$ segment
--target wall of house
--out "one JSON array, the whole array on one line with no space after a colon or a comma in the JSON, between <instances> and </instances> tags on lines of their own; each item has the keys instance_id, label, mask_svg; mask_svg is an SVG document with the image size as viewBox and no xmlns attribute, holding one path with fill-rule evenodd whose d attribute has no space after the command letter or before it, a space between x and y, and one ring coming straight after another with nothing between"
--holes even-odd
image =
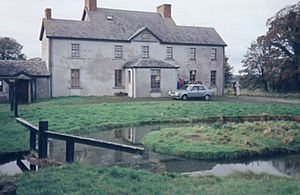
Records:
<instances>
[{"instance_id":1,"label":"wall of house","mask_svg":"<svg viewBox=\"0 0 300 195\"><path fill-rule=\"evenodd\" d=\"M9 100L9 86L6 82L2 81L3 83L3 89L0 93L0 102L4 102Z\"/></svg>"},{"instance_id":2,"label":"wall of house","mask_svg":"<svg viewBox=\"0 0 300 195\"><path fill-rule=\"evenodd\" d=\"M41 78L36 78L36 98L39 99L50 98L50 78L45 78L39 77Z\"/></svg>"},{"instance_id":3,"label":"wall of house","mask_svg":"<svg viewBox=\"0 0 300 195\"><path fill-rule=\"evenodd\" d=\"M159 73L161 74L160 79L161 77L160 84L160 92L152 92L151 89L151 69L147 69L141 68L135 70L135 75L136 83L135 81L136 88L136 92L135 97L165 97L168 95L168 91L175 89L176 89L177 83L177 70L175 69L158 69L162 72Z\"/></svg>"},{"instance_id":4,"label":"wall of house","mask_svg":"<svg viewBox=\"0 0 300 195\"><path fill-rule=\"evenodd\" d=\"M218 95L222 95L223 77L223 47L213 47L217 49L217 60L212 61L210 56L212 47L206 46L171 45L162 45L157 41L150 38L151 41L143 41L138 35L131 43L94 41L82 40L70 40L54 39L51 41L52 49L50 61L53 67L52 73L53 77L52 85L53 87L53 97L60 96L80 95L84 96L97 95L111 95L117 92L126 92L125 87L121 88L115 88L115 69L122 69L125 63L133 59L142 57L142 46L149 46L150 50L150 58L158 60L163 60L171 64L181 66L178 70L178 76L187 80L189 79L190 70L197 70L197 76L196 80L201 81L207 86L211 86L210 79L210 74L211 70L217 70L217 81L216 86ZM80 88L74 89L71 88L71 69L80 69ZM76 43L80 44L80 58L71 58L71 43ZM123 59L114 59L114 45L123 45ZM166 47L173 47L173 59L169 60L166 59ZM197 52L196 61L190 61L190 48L196 48ZM174 81L174 89L176 86L176 81ZM127 73L125 79L126 80Z\"/></svg>"}]
</instances>

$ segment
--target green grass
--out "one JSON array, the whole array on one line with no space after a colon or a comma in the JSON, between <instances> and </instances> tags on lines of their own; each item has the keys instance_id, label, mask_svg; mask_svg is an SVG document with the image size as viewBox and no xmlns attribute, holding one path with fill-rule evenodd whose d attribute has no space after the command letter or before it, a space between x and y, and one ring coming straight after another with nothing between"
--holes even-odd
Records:
<instances>
[{"instance_id":1,"label":"green grass","mask_svg":"<svg viewBox=\"0 0 300 195\"><path fill-rule=\"evenodd\" d=\"M297 99L300 99L300 93L283 93L271 92L267 92L263 90L257 89L255 90L243 89L240 91L240 95L243 96L258 97L262 97L279 98ZM225 90L225 94L228 95L234 95L234 92L232 88L226 88Z\"/></svg>"},{"instance_id":2,"label":"green grass","mask_svg":"<svg viewBox=\"0 0 300 195\"><path fill-rule=\"evenodd\" d=\"M233 123L221 124L217 123L210 125L206 125L204 124L193 127L184 127L163 129L160 131L152 132L144 137L143 142L145 146L154 151L167 154L192 158L199 159L232 159L250 157L261 155L268 155L278 153L300 152L300 123L290 122L284 122L256 122L252 123L248 122L244 123Z\"/></svg>"},{"instance_id":3,"label":"green grass","mask_svg":"<svg viewBox=\"0 0 300 195\"><path fill-rule=\"evenodd\" d=\"M192 101L185 102L172 100L166 101L141 100L133 101L132 99L116 97L65 97L61 98L56 98L46 101L42 101L28 105L23 105L19 108L21 117L37 126L39 120L49 120L49 129L53 131L80 135L84 135L101 130L105 129L151 123L174 122L186 122L211 116L233 116L256 115L262 115L266 114L273 115L281 115L300 116L300 105L286 105L266 104L240 103ZM8 104L0 104L0 153L10 152L28 149L28 131L16 123L11 113L10 113Z\"/></svg>"},{"instance_id":4,"label":"green grass","mask_svg":"<svg viewBox=\"0 0 300 195\"><path fill-rule=\"evenodd\" d=\"M59 167L48 168L34 173L26 173L16 177L0 179L0 180L12 180L16 182L17 188L17 194L28 195L55 195L68 194L77 195L109 194L113 195L126 194L138 194L142 195L153 194L168 194L172 195L177 194L300 194L300 178L296 177L292 178L271 176L267 175L255 175L251 173L245 174L237 174L226 177L215 177L211 176L195 178L189 178L172 174L155 174L140 170L129 169L112 167L113 168L103 168L96 166L91 166L74 164L72 165L66 165Z\"/></svg>"}]
</instances>

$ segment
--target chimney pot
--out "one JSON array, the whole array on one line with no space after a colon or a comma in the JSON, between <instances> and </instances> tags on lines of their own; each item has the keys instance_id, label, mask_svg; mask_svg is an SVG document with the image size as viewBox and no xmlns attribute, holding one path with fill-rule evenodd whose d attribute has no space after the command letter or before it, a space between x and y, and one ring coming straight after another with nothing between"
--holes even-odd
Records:
<instances>
[{"instance_id":1,"label":"chimney pot","mask_svg":"<svg viewBox=\"0 0 300 195\"><path fill-rule=\"evenodd\" d=\"M52 12L51 8L46 8L45 11L45 17L47 20L51 20L52 18Z\"/></svg>"},{"instance_id":2,"label":"chimney pot","mask_svg":"<svg viewBox=\"0 0 300 195\"><path fill-rule=\"evenodd\" d=\"M85 7L86 7L88 11L96 11L97 9L97 0L85 0Z\"/></svg>"},{"instance_id":3,"label":"chimney pot","mask_svg":"<svg viewBox=\"0 0 300 195\"><path fill-rule=\"evenodd\" d=\"M165 4L161 5L157 7L157 13L159 13L164 17L171 17L171 4Z\"/></svg>"}]
</instances>

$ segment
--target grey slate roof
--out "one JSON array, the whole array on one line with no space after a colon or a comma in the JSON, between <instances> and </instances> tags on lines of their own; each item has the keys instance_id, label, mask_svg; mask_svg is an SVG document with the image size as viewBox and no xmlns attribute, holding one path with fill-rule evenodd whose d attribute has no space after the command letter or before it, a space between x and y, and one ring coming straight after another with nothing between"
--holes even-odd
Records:
<instances>
[{"instance_id":1,"label":"grey slate roof","mask_svg":"<svg viewBox=\"0 0 300 195\"><path fill-rule=\"evenodd\" d=\"M49 74L47 70L46 64L44 61L18 60L0 60L0 76L5 77L11 77L16 76L20 74L26 74L30 76L49 76Z\"/></svg>"},{"instance_id":2,"label":"grey slate roof","mask_svg":"<svg viewBox=\"0 0 300 195\"><path fill-rule=\"evenodd\" d=\"M166 62L158 60L150 59L135 59L128 62L123 65L123 68L164 68L175 69L180 67L178 66L176 66Z\"/></svg>"},{"instance_id":3,"label":"grey slate roof","mask_svg":"<svg viewBox=\"0 0 300 195\"><path fill-rule=\"evenodd\" d=\"M130 41L130 38L142 29L145 28L149 29L152 33L156 35L162 43L171 44L184 44L207 45L211 45L226 46L226 44L219 35L214 28L182 26L177 26L171 18L163 18L159 13L151 12L128 11L102 8L98 8L97 11L89 11L85 10L85 14L89 19L89 21L79 21L55 19L49 20L43 19L43 27L41 33L40 40L42 39L43 31L45 29L47 37L58 38L89 39L119 41ZM107 16L113 17L108 21Z\"/></svg>"}]
</instances>

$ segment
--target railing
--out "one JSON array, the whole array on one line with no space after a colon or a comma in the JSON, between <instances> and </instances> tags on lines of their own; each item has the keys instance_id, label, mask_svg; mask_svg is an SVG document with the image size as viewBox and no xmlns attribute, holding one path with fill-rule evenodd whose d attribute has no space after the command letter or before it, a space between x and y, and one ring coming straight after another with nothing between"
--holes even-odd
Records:
<instances>
[{"instance_id":1,"label":"railing","mask_svg":"<svg viewBox=\"0 0 300 195\"><path fill-rule=\"evenodd\" d=\"M16 121L23 126L30 130L30 150L35 152L36 148L36 139L38 134L38 156L41 160L47 158L47 146L48 138L56 139L66 141L66 162L71 163L74 161L74 149L75 143L93 146L116 150L140 155L145 155L145 149L143 148L115 143L106 141L83 137L54 132L48 131L48 121L39 121L39 128L33 125L27 121L21 118L16 118Z\"/></svg>"}]
</instances>

